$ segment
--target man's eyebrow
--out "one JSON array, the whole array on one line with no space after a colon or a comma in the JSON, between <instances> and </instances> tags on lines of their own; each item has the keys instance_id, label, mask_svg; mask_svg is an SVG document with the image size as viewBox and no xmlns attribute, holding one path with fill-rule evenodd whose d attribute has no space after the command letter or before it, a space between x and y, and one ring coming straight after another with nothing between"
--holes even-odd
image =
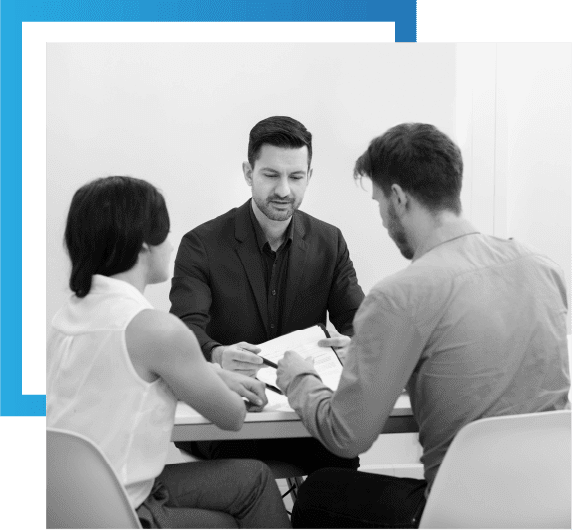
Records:
<instances>
[{"instance_id":1,"label":"man's eyebrow","mask_svg":"<svg viewBox=\"0 0 572 530\"><path fill-rule=\"evenodd\" d=\"M265 171L270 172L279 173L279 171L271 167L263 167L259 170L261 171ZM297 170L293 171L290 173L288 174L305 174L308 172L305 170L299 169L301 170Z\"/></svg>"}]
</instances>

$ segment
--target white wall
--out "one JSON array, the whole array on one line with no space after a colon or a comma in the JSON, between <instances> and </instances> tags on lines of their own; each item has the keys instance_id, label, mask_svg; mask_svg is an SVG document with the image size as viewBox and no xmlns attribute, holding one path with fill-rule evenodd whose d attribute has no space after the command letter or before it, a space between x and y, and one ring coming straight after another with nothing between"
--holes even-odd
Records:
<instances>
[{"instance_id":1,"label":"white wall","mask_svg":"<svg viewBox=\"0 0 572 530\"><path fill-rule=\"evenodd\" d=\"M572 121L572 43L518 44L459 44L456 48L456 137L463 151L465 165L463 205L467 214L481 230L502 237L513 237L536 248L559 264L564 273L570 298L571 246Z\"/></svg>"},{"instance_id":2,"label":"white wall","mask_svg":"<svg viewBox=\"0 0 572 530\"><path fill-rule=\"evenodd\" d=\"M408 264L385 233L371 196L352 180L353 165L371 139L399 121L429 121L452 135L454 128L454 45L376 44L47 44L47 317L48 323L67 295L68 263L62 244L65 217L73 192L88 180L111 174L128 174L150 180L164 191L172 220L172 237L176 246L185 231L246 201L250 191L243 179L240 165L246 158L249 129L259 120L271 115L288 114L303 122L314 135L314 174L301 209L343 229L360 282L366 293L376 281ZM148 288L146 295L157 308L168 310L169 282Z\"/></svg>"},{"instance_id":3,"label":"white wall","mask_svg":"<svg viewBox=\"0 0 572 530\"><path fill-rule=\"evenodd\" d=\"M565 273L570 303L571 288L571 202L572 164L572 44L564 45L546 43L537 46L508 44L498 45L498 61L499 65L497 105L499 109L499 125L496 129L502 131L503 137L499 139L498 164L506 174L504 193L506 208L506 235L522 240L537 248L560 264ZM570 318L568 322L570 333Z\"/></svg>"}]
</instances>

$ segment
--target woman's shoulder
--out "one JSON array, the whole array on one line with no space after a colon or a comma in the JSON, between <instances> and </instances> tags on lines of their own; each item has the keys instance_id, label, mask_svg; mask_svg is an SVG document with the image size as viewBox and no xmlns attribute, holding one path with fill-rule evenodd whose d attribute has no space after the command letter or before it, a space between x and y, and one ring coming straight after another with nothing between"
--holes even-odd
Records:
<instances>
[{"instance_id":1,"label":"woman's shoulder","mask_svg":"<svg viewBox=\"0 0 572 530\"><path fill-rule=\"evenodd\" d=\"M164 344L168 343L181 345L186 344L190 341L196 342L194 334L179 318L172 314L167 312L150 308L142 310L135 315L129 324L126 330L126 334L127 338L137 339L137 344L146 343L150 345Z\"/></svg>"},{"instance_id":2,"label":"woman's shoulder","mask_svg":"<svg viewBox=\"0 0 572 530\"><path fill-rule=\"evenodd\" d=\"M175 332L188 329L185 325L179 318L172 314L167 312L151 308L147 308L142 310L135 315L131 321L128 327L137 332L146 334L160 331L163 332L171 331Z\"/></svg>"},{"instance_id":3,"label":"woman's shoulder","mask_svg":"<svg viewBox=\"0 0 572 530\"><path fill-rule=\"evenodd\" d=\"M193 332L177 317L169 313L154 309L144 309L133 318L126 330L125 339L127 350L133 362L139 366L156 374L163 376L163 369L167 366L175 366L183 362L195 361L203 356L199 344Z\"/></svg>"},{"instance_id":4,"label":"woman's shoulder","mask_svg":"<svg viewBox=\"0 0 572 530\"><path fill-rule=\"evenodd\" d=\"M138 350L143 351L150 349L155 350L159 346L165 346L169 344L172 346L185 344L195 336L180 319L174 315L157 309L143 309L133 317L126 330L126 335L127 345Z\"/></svg>"}]
</instances>

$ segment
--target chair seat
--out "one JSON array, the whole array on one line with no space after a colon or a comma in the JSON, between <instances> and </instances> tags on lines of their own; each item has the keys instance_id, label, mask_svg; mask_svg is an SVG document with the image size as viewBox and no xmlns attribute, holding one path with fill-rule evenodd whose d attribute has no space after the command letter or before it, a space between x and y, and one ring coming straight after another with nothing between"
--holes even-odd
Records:
<instances>
[{"instance_id":1,"label":"chair seat","mask_svg":"<svg viewBox=\"0 0 572 530\"><path fill-rule=\"evenodd\" d=\"M58 429L47 428L47 511L46 528L141 528L140 522L128 499L127 494L106 457L89 439L76 433ZM238 528L236 520L227 513L195 508L175 508L171 513L174 527L187 528Z\"/></svg>"},{"instance_id":2,"label":"chair seat","mask_svg":"<svg viewBox=\"0 0 572 530\"><path fill-rule=\"evenodd\" d=\"M136 514L130 504L126 493L107 459L93 443L85 437L72 432L56 429L47 429L47 500L46 504L47 514L46 528L141 528Z\"/></svg>"}]
</instances>

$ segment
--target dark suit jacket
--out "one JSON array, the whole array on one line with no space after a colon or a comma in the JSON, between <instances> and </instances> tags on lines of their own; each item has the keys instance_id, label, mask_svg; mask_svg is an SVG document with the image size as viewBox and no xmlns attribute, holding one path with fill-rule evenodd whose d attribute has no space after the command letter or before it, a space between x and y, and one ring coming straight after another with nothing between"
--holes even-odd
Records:
<instances>
[{"instance_id":1,"label":"dark suit jacket","mask_svg":"<svg viewBox=\"0 0 572 530\"><path fill-rule=\"evenodd\" d=\"M245 204L199 226L184 235L178 250L170 294L171 312L181 318L196 335L206 358L210 361L210 350L217 344L233 344L243 340L257 345L269 339L269 328L263 264L249 212L250 204L250 199ZM357 281L346 243L339 229L300 211L293 214L293 241L290 249L282 328L283 333L306 328L319 323L325 324L327 310L331 322L341 334L353 335L352 323L356 311L364 298L363 292Z\"/></svg>"}]
</instances>

